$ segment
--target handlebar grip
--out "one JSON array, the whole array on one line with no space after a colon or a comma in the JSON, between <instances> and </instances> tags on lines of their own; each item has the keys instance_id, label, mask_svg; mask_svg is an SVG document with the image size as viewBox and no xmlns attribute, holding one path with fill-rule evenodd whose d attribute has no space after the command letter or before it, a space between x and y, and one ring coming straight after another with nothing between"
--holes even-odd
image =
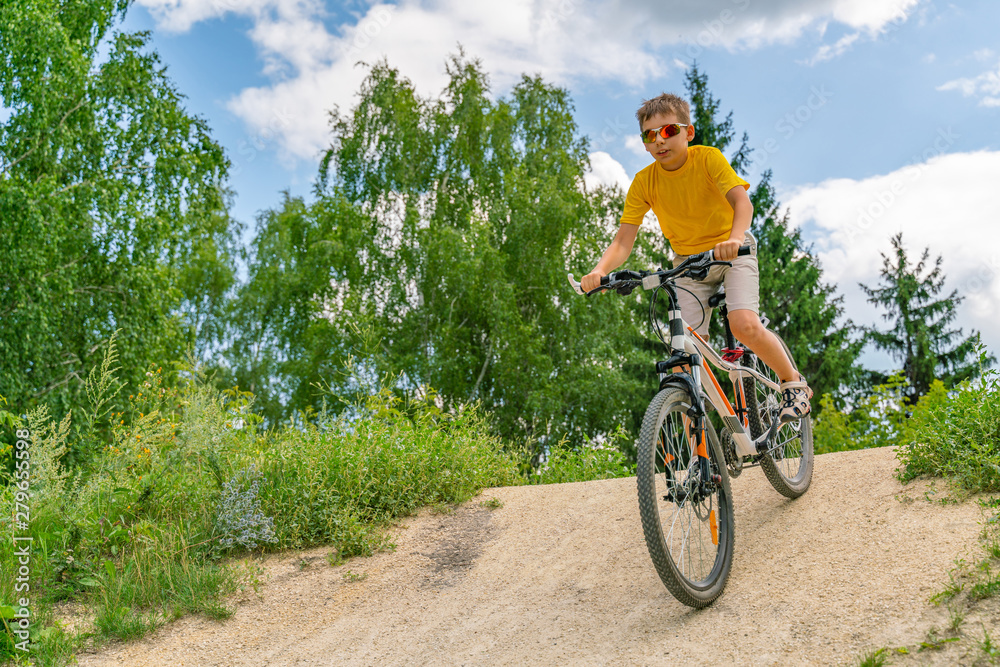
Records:
<instances>
[{"instance_id":1,"label":"handlebar grip","mask_svg":"<svg viewBox=\"0 0 1000 667\"><path fill-rule=\"evenodd\" d=\"M717 261L714 248L697 255L689 256L682 266L690 264L696 264L703 259L707 259L708 262ZM747 256L752 254L750 245L744 245L739 247L737 254L737 256Z\"/></svg>"},{"instance_id":2,"label":"handlebar grip","mask_svg":"<svg viewBox=\"0 0 1000 667\"><path fill-rule=\"evenodd\" d=\"M606 286L610 284L610 275L606 275L601 277L600 281L600 285L602 286Z\"/></svg>"}]
</instances>

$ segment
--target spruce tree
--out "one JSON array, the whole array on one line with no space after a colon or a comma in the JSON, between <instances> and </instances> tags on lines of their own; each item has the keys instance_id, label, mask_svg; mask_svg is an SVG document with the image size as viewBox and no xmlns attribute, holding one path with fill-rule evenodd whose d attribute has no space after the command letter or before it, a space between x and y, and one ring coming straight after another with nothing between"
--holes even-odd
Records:
<instances>
[{"instance_id":1,"label":"spruce tree","mask_svg":"<svg viewBox=\"0 0 1000 667\"><path fill-rule=\"evenodd\" d=\"M903 363L903 371L909 384L906 400L912 404L928 392L934 379L938 378L948 387L975 376L980 371L976 349L978 333L974 331L964 338L962 329L954 327L958 305L963 299L956 290L942 298L936 298L942 291L945 280L941 267L943 258L939 255L931 267L929 263L929 248L925 248L916 266L912 264L904 247L901 233L891 238L893 250L890 255L882 254L883 262L879 284L873 288L860 283L870 302L885 309L882 318L893 325L883 332L874 327L865 327L867 338L879 349L887 352Z\"/></svg>"}]
</instances>

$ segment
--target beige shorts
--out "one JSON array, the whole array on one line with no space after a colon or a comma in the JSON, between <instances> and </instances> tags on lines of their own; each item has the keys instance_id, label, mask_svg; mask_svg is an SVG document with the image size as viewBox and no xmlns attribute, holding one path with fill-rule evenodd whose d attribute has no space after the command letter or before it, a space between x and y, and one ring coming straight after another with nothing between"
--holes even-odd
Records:
<instances>
[{"instance_id":1,"label":"beige shorts","mask_svg":"<svg viewBox=\"0 0 1000 667\"><path fill-rule=\"evenodd\" d=\"M703 338L707 338L712 309L708 307L708 300L717 290L720 284L724 285L728 312L743 309L751 310L759 316L759 275L756 240L747 232L746 237L751 246L751 255L738 257L732 261L732 267L720 265L711 267L705 280L697 281L688 277L681 278L676 281L679 305L685 322L697 331ZM679 265L688 256L676 256L673 261L674 266Z\"/></svg>"}]
</instances>

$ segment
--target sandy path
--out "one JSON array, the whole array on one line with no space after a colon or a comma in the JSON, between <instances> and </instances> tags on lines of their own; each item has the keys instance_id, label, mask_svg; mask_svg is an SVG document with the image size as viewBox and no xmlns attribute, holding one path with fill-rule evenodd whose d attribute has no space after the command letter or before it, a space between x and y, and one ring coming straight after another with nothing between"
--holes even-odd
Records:
<instances>
[{"instance_id":1,"label":"sandy path","mask_svg":"<svg viewBox=\"0 0 1000 667\"><path fill-rule=\"evenodd\" d=\"M923 486L904 488L892 477L896 462L889 448L818 456L811 490L795 502L775 494L759 470L751 469L733 481L736 510L735 562L725 594L708 609L695 611L676 603L656 577L643 540L633 479L547 486L492 489L450 515L421 515L397 531L397 550L335 568L327 566L322 548L303 554L312 564L302 569L298 552L269 560L270 579L259 598L243 603L224 624L197 618L179 620L149 639L80 657L80 665L248 665L577 664L844 664L869 647L917 642L934 615L927 597L942 588L954 559L976 549L980 515L976 502L945 505L923 499ZM486 510L477 501L496 497L504 503L500 509ZM347 582L342 574L347 570L368 575L363 581Z\"/></svg>"}]
</instances>

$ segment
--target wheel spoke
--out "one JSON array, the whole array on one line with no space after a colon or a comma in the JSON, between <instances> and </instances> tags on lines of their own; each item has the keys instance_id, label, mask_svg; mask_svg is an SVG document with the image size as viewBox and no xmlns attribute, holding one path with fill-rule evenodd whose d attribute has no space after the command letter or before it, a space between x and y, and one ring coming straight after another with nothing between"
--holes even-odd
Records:
<instances>
[{"instance_id":1,"label":"wheel spoke","mask_svg":"<svg viewBox=\"0 0 1000 667\"><path fill-rule=\"evenodd\" d=\"M648 410L640 435L637 475L640 509L647 546L661 580L678 600L693 607L702 607L714 600L722 591L730 571L732 555L732 511L725 465L715 432L709 424L707 433L713 475L721 470L724 482L711 485L711 492L703 497L702 462L691 445L687 413L691 405L683 391L672 388L659 392ZM719 522L714 532L710 524L714 518Z\"/></svg>"},{"instance_id":2,"label":"wheel spoke","mask_svg":"<svg viewBox=\"0 0 1000 667\"><path fill-rule=\"evenodd\" d=\"M812 469L812 434L810 416L800 420L777 425L773 440L769 443L767 454L759 458L761 465L768 479L778 492L793 499L806 491L811 481ZM748 410L752 436L756 438L769 431L780 407L782 400L778 391L761 381L749 377L744 379L744 392L748 400ZM743 362L775 384L779 384L776 374L754 355L746 355Z\"/></svg>"}]
</instances>

